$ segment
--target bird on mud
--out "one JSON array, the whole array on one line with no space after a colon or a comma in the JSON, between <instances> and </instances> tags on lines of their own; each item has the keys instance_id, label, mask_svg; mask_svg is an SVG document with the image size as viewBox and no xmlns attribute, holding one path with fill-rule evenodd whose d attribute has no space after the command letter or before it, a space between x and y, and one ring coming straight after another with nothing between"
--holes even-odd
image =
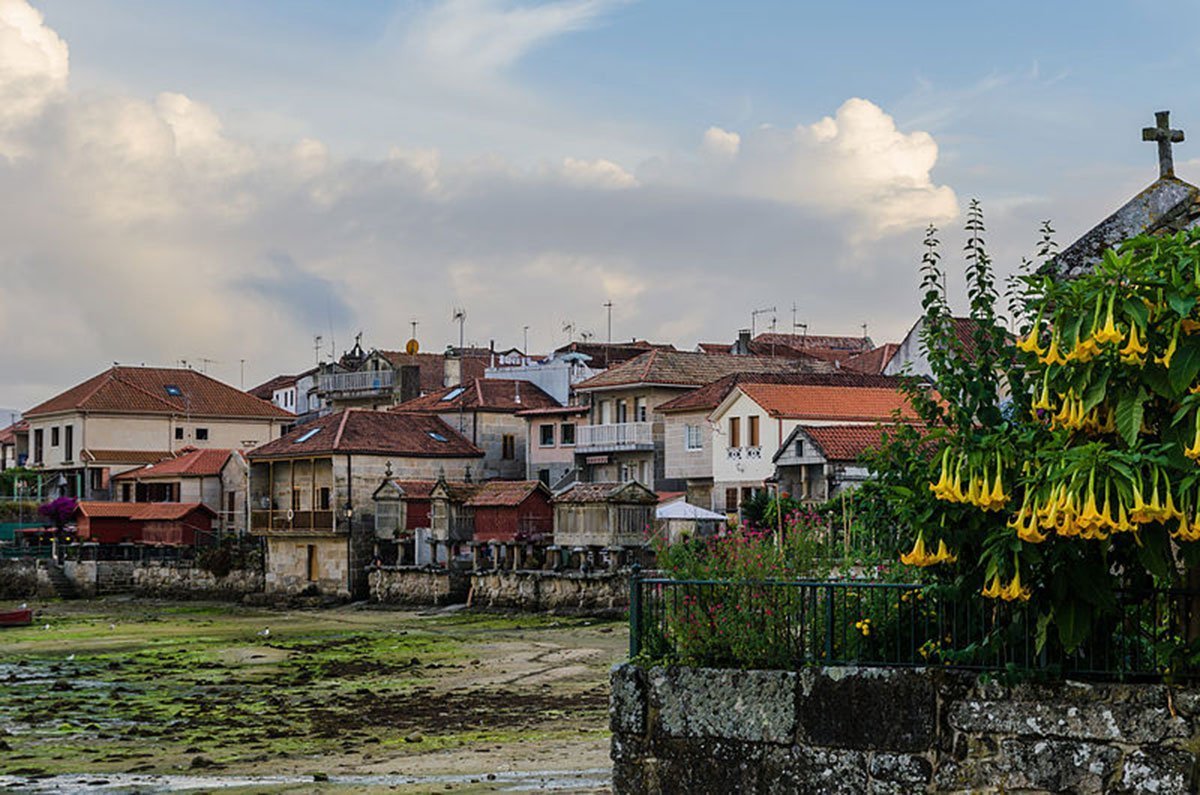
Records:
<instances>
[{"instance_id":1,"label":"bird on mud","mask_svg":"<svg viewBox=\"0 0 1200 795\"><path fill-rule=\"evenodd\" d=\"M266 638L270 636L270 631L269 627L265 627L264 629L257 633L258 636Z\"/></svg>"}]
</instances>

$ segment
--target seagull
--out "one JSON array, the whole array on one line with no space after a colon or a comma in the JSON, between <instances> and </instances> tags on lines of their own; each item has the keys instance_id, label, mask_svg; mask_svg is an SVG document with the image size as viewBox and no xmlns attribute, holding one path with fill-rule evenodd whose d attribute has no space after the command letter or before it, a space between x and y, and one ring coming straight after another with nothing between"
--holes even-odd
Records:
<instances>
[{"instance_id":1,"label":"seagull","mask_svg":"<svg viewBox=\"0 0 1200 795\"><path fill-rule=\"evenodd\" d=\"M22 602L18 609L23 610L27 609L28 607L27 603Z\"/></svg>"},{"instance_id":2,"label":"seagull","mask_svg":"<svg viewBox=\"0 0 1200 795\"><path fill-rule=\"evenodd\" d=\"M117 628L116 627L115 623L110 623L109 625L109 629L111 630L115 630Z\"/></svg>"},{"instance_id":3,"label":"seagull","mask_svg":"<svg viewBox=\"0 0 1200 795\"><path fill-rule=\"evenodd\" d=\"M265 627L262 631L258 632L257 635L265 638L270 636L270 631L269 627Z\"/></svg>"},{"instance_id":4,"label":"seagull","mask_svg":"<svg viewBox=\"0 0 1200 795\"><path fill-rule=\"evenodd\" d=\"M71 654L65 658L67 662L74 661L76 657L75 653Z\"/></svg>"},{"instance_id":5,"label":"seagull","mask_svg":"<svg viewBox=\"0 0 1200 795\"><path fill-rule=\"evenodd\" d=\"M44 630L48 630L50 629L50 625L48 623L46 624L45 624L43 628Z\"/></svg>"}]
</instances>

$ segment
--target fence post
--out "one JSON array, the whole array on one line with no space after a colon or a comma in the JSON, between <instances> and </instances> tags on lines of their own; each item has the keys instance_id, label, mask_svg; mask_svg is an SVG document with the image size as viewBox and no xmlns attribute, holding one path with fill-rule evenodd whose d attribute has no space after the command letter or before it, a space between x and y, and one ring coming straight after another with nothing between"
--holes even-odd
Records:
<instances>
[{"instance_id":1,"label":"fence post","mask_svg":"<svg viewBox=\"0 0 1200 795\"><path fill-rule=\"evenodd\" d=\"M834 590L830 585L825 588L826 594L826 603L825 610L826 614L825 643L825 665L831 665L833 658L834 620L835 615L834 610Z\"/></svg>"},{"instance_id":2,"label":"fence post","mask_svg":"<svg viewBox=\"0 0 1200 795\"><path fill-rule=\"evenodd\" d=\"M639 655L641 643L642 613L640 578L640 565L635 562L631 568L630 579L630 616L629 631L630 635L629 644L631 660Z\"/></svg>"}]
</instances>

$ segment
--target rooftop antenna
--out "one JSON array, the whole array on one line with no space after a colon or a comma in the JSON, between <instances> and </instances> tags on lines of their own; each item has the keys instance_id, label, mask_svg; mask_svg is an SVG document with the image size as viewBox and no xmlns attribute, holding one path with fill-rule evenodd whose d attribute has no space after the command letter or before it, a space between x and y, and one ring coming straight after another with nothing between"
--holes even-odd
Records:
<instances>
[{"instance_id":1,"label":"rooftop antenna","mask_svg":"<svg viewBox=\"0 0 1200 795\"><path fill-rule=\"evenodd\" d=\"M320 355L323 339L323 335L314 335L314 365L320 365Z\"/></svg>"},{"instance_id":2,"label":"rooftop antenna","mask_svg":"<svg viewBox=\"0 0 1200 795\"><path fill-rule=\"evenodd\" d=\"M239 359L240 367L240 387L244 392L245 376L245 365L246 359L242 358L243 359Z\"/></svg>"},{"instance_id":3,"label":"rooftop antenna","mask_svg":"<svg viewBox=\"0 0 1200 795\"><path fill-rule=\"evenodd\" d=\"M865 340L868 336L868 324L864 322L861 326L863 333L863 337Z\"/></svg>"},{"instance_id":4,"label":"rooftop antenna","mask_svg":"<svg viewBox=\"0 0 1200 795\"><path fill-rule=\"evenodd\" d=\"M581 331L579 336L582 342L588 342L595 335L589 331Z\"/></svg>"},{"instance_id":5,"label":"rooftop antenna","mask_svg":"<svg viewBox=\"0 0 1200 795\"><path fill-rule=\"evenodd\" d=\"M752 320L751 339L755 338L756 322L757 316L761 314L775 313L777 308L773 307L757 309L752 311Z\"/></svg>"},{"instance_id":6,"label":"rooftop antenna","mask_svg":"<svg viewBox=\"0 0 1200 795\"><path fill-rule=\"evenodd\" d=\"M526 324L523 328L523 353L526 358L529 354L528 337L530 326Z\"/></svg>"},{"instance_id":7,"label":"rooftop antenna","mask_svg":"<svg viewBox=\"0 0 1200 795\"><path fill-rule=\"evenodd\" d=\"M466 315L465 308L456 307L453 311L452 321L459 324L459 348L460 352L465 345L464 338L465 319Z\"/></svg>"},{"instance_id":8,"label":"rooftop antenna","mask_svg":"<svg viewBox=\"0 0 1200 795\"><path fill-rule=\"evenodd\" d=\"M603 306L607 309L607 340L608 344L612 344L612 313L613 303L610 298Z\"/></svg>"},{"instance_id":9,"label":"rooftop antenna","mask_svg":"<svg viewBox=\"0 0 1200 795\"><path fill-rule=\"evenodd\" d=\"M567 336L568 343L574 340L575 324L571 321L565 321L562 326L562 330Z\"/></svg>"}]
</instances>

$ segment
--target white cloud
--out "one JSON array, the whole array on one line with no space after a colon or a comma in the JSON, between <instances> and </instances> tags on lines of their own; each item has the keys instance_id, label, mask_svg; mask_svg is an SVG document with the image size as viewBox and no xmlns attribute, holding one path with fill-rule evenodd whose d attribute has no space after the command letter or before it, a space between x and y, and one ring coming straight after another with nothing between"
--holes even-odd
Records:
<instances>
[{"instance_id":1,"label":"white cloud","mask_svg":"<svg viewBox=\"0 0 1200 795\"><path fill-rule=\"evenodd\" d=\"M0 154L16 154L9 143L7 147L3 135L38 118L48 104L62 97L66 91L69 58L67 46L58 35L44 24L42 15L23 0L0 0Z\"/></svg>"},{"instance_id":2,"label":"white cloud","mask_svg":"<svg viewBox=\"0 0 1200 795\"><path fill-rule=\"evenodd\" d=\"M30 83L26 57L13 66L0 55L0 92L23 82L40 85L10 133L25 155L0 162L0 337L24 341L0 351L0 368L8 375L0 405L27 405L115 360L137 363L216 358L213 373L236 383L239 359L246 359L248 381L310 363L309 335L334 333L342 341L361 328L369 344L395 345L407 337L409 319L420 318L423 348L436 350L455 337L449 307L467 305L469 339L511 344L529 324L532 344L544 349L562 340L562 322L601 334L606 300L614 300L614 336L664 338L689 347L696 337L730 339L754 305L797 302L812 329L851 333L861 321L903 332L916 306L912 269L897 265L894 251L913 251L922 224L954 215L954 193L931 180L938 146L925 132L900 132L885 112L865 100L849 100L833 117L790 130L706 131L698 154L670 155L636 169L591 151L524 169L495 154L449 159L438 148L396 147L383 159L347 160L314 138L251 145L226 132L214 109L182 93L164 92L151 101L126 96L74 95L67 88L66 45L23 4L0 0L0 41L41 41L31 52L59 53ZM591 23L607 3L563 3L534 7L462 2L439 5L440 13L475 13L498 38L475 62L480 69L500 69L553 31ZM441 54L475 46L482 33L467 32L434 48ZM901 291L914 297L908 307L894 298Z\"/></svg>"}]
</instances>

